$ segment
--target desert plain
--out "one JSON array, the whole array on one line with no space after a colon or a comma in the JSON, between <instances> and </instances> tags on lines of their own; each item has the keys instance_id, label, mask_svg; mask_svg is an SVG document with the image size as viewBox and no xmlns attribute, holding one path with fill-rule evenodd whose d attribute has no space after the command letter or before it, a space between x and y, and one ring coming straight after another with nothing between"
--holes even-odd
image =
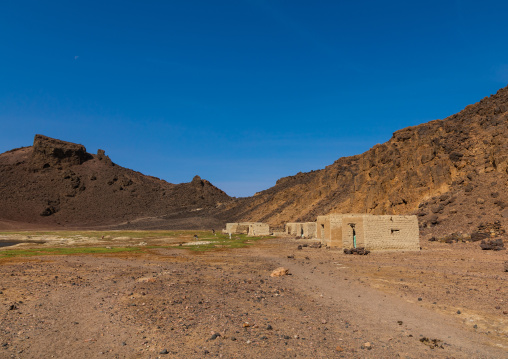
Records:
<instances>
[{"instance_id":1,"label":"desert plain","mask_svg":"<svg viewBox=\"0 0 508 359\"><path fill-rule=\"evenodd\" d=\"M233 237L205 231L116 231L104 232L84 231L36 232L0 232L0 241L20 241L24 243L0 248L0 358L359 358L506 358L508 354L508 274L505 270L506 251L482 251L477 243L449 243L421 241L421 250L413 252L374 252L364 256L345 255L341 250L319 246L318 242L290 237ZM279 267L287 269L287 275L270 276Z\"/></svg>"}]
</instances>

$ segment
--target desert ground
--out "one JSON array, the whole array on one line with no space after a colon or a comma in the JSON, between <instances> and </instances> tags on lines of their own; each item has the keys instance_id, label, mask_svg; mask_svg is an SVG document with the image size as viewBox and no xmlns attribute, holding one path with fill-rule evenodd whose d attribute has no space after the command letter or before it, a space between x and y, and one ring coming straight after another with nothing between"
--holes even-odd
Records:
<instances>
[{"instance_id":1,"label":"desert ground","mask_svg":"<svg viewBox=\"0 0 508 359\"><path fill-rule=\"evenodd\" d=\"M444 243L423 241L419 252L374 252L364 256L346 255L339 250L316 246L312 240L289 238L228 238L208 232L185 232L75 232L20 232L0 233L0 241L20 240L26 243L0 248L0 358L390 358L508 358L508 274L505 270L507 251L482 251L476 243ZM272 277L271 273L280 266L288 269L288 275Z\"/></svg>"}]
</instances>

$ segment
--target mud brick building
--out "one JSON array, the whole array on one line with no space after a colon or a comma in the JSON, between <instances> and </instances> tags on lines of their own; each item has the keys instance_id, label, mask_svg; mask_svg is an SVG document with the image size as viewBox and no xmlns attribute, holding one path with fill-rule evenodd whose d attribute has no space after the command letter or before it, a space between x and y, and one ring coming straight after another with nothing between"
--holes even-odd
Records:
<instances>
[{"instance_id":1,"label":"mud brick building","mask_svg":"<svg viewBox=\"0 0 508 359\"><path fill-rule=\"evenodd\" d=\"M297 222L295 223L287 223L285 226L285 232L287 235L291 235L300 237L305 238L316 238L316 231L317 227L316 222Z\"/></svg>"},{"instance_id":2,"label":"mud brick building","mask_svg":"<svg viewBox=\"0 0 508 359\"><path fill-rule=\"evenodd\" d=\"M259 236L270 235L269 225L264 223L256 222L243 222L239 223L227 223L226 228L222 233L233 234L246 234L250 236Z\"/></svg>"},{"instance_id":3,"label":"mud brick building","mask_svg":"<svg viewBox=\"0 0 508 359\"><path fill-rule=\"evenodd\" d=\"M420 250L418 222L416 216L390 215L354 214L330 214L325 216L319 216L317 219L317 238L330 247L355 248L364 248L370 250Z\"/></svg>"}]
</instances>

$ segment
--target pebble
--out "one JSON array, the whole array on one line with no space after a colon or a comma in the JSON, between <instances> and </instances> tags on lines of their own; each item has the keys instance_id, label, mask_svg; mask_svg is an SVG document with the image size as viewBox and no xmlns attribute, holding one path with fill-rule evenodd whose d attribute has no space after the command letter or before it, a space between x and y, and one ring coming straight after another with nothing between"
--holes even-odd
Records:
<instances>
[{"instance_id":1,"label":"pebble","mask_svg":"<svg viewBox=\"0 0 508 359\"><path fill-rule=\"evenodd\" d=\"M266 329L268 330L272 330L274 328L270 325L267 325Z\"/></svg>"},{"instance_id":2,"label":"pebble","mask_svg":"<svg viewBox=\"0 0 508 359\"><path fill-rule=\"evenodd\" d=\"M459 310L457 310L457 314L461 314L461 311Z\"/></svg>"},{"instance_id":3,"label":"pebble","mask_svg":"<svg viewBox=\"0 0 508 359\"><path fill-rule=\"evenodd\" d=\"M160 350L159 354L169 354L169 351L167 349L165 349L161 351Z\"/></svg>"}]
</instances>

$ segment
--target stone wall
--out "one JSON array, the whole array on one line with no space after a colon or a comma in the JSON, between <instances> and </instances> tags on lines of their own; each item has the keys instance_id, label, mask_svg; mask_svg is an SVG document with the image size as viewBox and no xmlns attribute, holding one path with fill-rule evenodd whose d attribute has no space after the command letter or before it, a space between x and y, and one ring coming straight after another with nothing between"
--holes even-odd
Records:
<instances>
[{"instance_id":1,"label":"stone wall","mask_svg":"<svg viewBox=\"0 0 508 359\"><path fill-rule=\"evenodd\" d=\"M381 216L372 216L364 221L365 238L366 238L365 248L371 250L420 250L419 237L419 230L417 216L397 216L383 215Z\"/></svg>"},{"instance_id":2,"label":"stone wall","mask_svg":"<svg viewBox=\"0 0 508 359\"><path fill-rule=\"evenodd\" d=\"M228 234L246 234L250 236L257 236L270 235L269 225L264 223L256 222L244 222L240 223L226 223L226 229L222 232Z\"/></svg>"},{"instance_id":3,"label":"stone wall","mask_svg":"<svg viewBox=\"0 0 508 359\"><path fill-rule=\"evenodd\" d=\"M249 228L248 235L251 236L261 236L270 235L270 232L269 225L264 223L261 223L257 222L259 223L249 223Z\"/></svg>"},{"instance_id":4,"label":"stone wall","mask_svg":"<svg viewBox=\"0 0 508 359\"><path fill-rule=\"evenodd\" d=\"M316 222L307 222L303 223L297 222L287 223L285 226L285 233L288 235L300 237L305 238L316 238L316 231L317 227Z\"/></svg>"}]
</instances>

